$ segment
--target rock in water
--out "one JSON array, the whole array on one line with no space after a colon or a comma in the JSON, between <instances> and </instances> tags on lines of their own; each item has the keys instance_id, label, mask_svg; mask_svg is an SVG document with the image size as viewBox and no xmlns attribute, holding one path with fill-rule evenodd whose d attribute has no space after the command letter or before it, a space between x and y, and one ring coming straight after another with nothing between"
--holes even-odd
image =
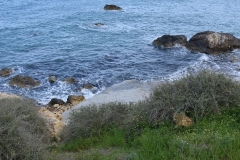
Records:
<instances>
[{"instance_id":1,"label":"rock in water","mask_svg":"<svg viewBox=\"0 0 240 160\"><path fill-rule=\"evenodd\" d=\"M75 78L71 77L67 77L69 78L65 78L63 81L68 83L71 84L75 84L76 82Z\"/></svg>"},{"instance_id":2,"label":"rock in water","mask_svg":"<svg viewBox=\"0 0 240 160\"><path fill-rule=\"evenodd\" d=\"M3 68L4 69L1 69L0 74L3 78L4 77L9 75L13 72L12 69L8 68Z\"/></svg>"},{"instance_id":3,"label":"rock in water","mask_svg":"<svg viewBox=\"0 0 240 160\"><path fill-rule=\"evenodd\" d=\"M56 104L60 105L64 105L65 103L62 99L52 98L50 102L48 103L50 106L54 106Z\"/></svg>"},{"instance_id":4,"label":"rock in water","mask_svg":"<svg viewBox=\"0 0 240 160\"><path fill-rule=\"evenodd\" d=\"M96 23L93 25L98 26L104 26L104 24L99 22L100 23Z\"/></svg>"},{"instance_id":5,"label":"rock in water","mask_svg":"<svg viewBox=\"0 0 240 160\"><path fill-rule=\"evenodd\" d=\"M158 38L152 42L155 46L168 48L173 47L173 46L178 44L182 46L185 46L187 42L187 37L184 35L163 35L163 36Z\"/></svg>"},{"instance_id":6,"label":"rock in water","mask_svg":"<svg viewBox=\"0 0 240 160\"><path fill-rule=\"evenodd\" d=\"M29 88L34 87L35 87L40 85L40 81L36 81L32 78L28 76L22 76L18 75L14 77L10 80L9 84L12 85L17 85L19 87L23 87L21 88L27 87L31 87Z\"/></svg>"},{"instance_id":7,"label":"rock in water","mask_svg":"<svg viewBox=\"0 0 240 160\"><path fill-rule=\"evenodd\" d=\"M49 76L48 81L51 83L53 83L57 81L57 77L52 75L53 76Z\"/></svg>"},{"instance_id":8,"label":"rock in water","mask_svg":"<svg viewBox=\"0 0 240 160\"><path fill-rule=\"evenodd\" d=\"M114 5L113 4L109 5L106 4L104 8L106 10L121 10L122 8L118 6Z\"/></svg>"},{"instance_id":9,"label":"rock in water","mask_svg":"<svg viewBox=\"0 0 240 160\"><path fill-rule=\"evenodd\" d=\"M196 34L188 41L186 46L189 50L201 52L201 53L212 54L225 53L223 52L231 51L234 49L240 48L240 40L231 34L227 33L221 33L210 31L204 31L206 32L201 32Z\"/></svg>"}]
</instances>

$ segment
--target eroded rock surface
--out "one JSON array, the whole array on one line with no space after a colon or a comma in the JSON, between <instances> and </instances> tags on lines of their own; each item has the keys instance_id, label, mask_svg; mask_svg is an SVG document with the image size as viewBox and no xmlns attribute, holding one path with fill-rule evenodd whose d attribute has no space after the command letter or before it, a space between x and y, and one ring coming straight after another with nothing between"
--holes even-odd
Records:
<instances>
[{"instance_id":1,"label":"eroded rock surface","mask_svg":"<svg viewBox=\"0 0 240 160\"><path fill-rule=\"evenodd\" d=\"M84 96L70 95L69 97L68 95L67 102L68 103L69 103L73 105L74 106L85 100L85 97Z\"/></svg>"},{"instance_id":2,"label":"eroded rock surface","mask_svg":"<svg viewBox=\"0 0 240 160\"><path fill-rule=\"evenodd\" d=\"M234 49L240 48L240 40L231 34L227 33L222 33L210 31L204 31L206 32L201 32L194 35L188 42L186 46L189 50L196 51L209 54L216 54L231 51Z\"/></svg>"},{"instance_id":3,"label":"eroded rock surface","mask_svg":"<svg viewBox=\"0 0 240 160\"><path fill-rule=\"evenodd\" d=\"M163 35L163 36L158 38L152 42L153 44L154 45L160 47L169 48L174 46L177 45L185 46L187 42L187 37L184 35Z\"/></svg>"}]
</instances>

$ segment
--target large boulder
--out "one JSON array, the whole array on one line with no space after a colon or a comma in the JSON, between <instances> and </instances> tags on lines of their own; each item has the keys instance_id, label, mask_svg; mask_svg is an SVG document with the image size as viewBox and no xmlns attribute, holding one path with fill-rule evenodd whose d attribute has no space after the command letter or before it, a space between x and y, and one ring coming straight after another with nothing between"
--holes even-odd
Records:
<instances>
[{"instance_id":1,"label":"large boulder","mask_svg":"<svg viewBox=\"0 0 240 160\"><path fill-rule=\"evenodd\" d=\"M24 76L18 75L14 77L10 80L9 84L11 85L15 85L19 87L26 88L24 87L29 87L29 88L38 86L40 85L40 81L36 81L32 78L28 76Z\"/></svg>"},{"instance_id":2,"label":"large boulder","mask_svg":"<svg viewBox=\"0 0 240 160\"><path fill-rule=\"evenodd\" d=\"M121 10L122 8L118 6L111 4L110 5L106 4L104 8L104 10Z\"/></svg>"},{"instance_id":3,"label":"large boulder","mask_svg":"<svg viewBox=\"0 0 240 160\"><path fill-rule=\"evenodd\" d=\"M69 103L73 105L74 106L85 100L85 97L84 96L70 95L69 97L68 95L67 102L68 103Z\"/></svg>"},{"instance_id":4,"label":"large boulder","mask_svg":"<svg viewBox=\"0 0 240 160\"><path fill-rule=\"evenodd\" d=\"M201 32L194 35L188 42L186 46L189 50L196 51L209 54L216 54L225 52L230 51L234 50L232 49L240 48L240 40L231 34L227 33L221 33L210 31L204 31L206 32Z\"/></svg>"},{"instance_id":5,"label":"large boulder","mask_svg":"<svg viewBox=\"0 0 240 160\"><path fill-rule=\"evenodd\" d=\"M185 46L187 42L187 37L184 35L163 35L163 36L156 39L152 42L154 46L169 48L174 46L178 44L178 45Z\"/></svg>"},{"instance_id":6,"label":"large boulder","mask_svg":"<svg viewBox=\"0 0 240 160\"><path fill-rule=\"evenodd\" d=\"M0 70L0 74L3 78L4 77L9 75L13 72L12 69L8 68L4 68Z\"/></svg>"}]
</instances>

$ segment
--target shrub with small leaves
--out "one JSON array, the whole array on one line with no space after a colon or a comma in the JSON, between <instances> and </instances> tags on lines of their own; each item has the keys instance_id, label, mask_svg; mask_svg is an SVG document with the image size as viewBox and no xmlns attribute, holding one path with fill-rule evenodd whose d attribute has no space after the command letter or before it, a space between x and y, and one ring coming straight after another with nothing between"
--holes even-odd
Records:
<instances>
[{"instance_id":1,"label":"shrub with small leaves","mask_svg":"<svg viewBox=\"0 0 240 160\"><path fill-rule=\"evenodd\" d=\"M32 101L28 100L24 100L19 98L13 98L9 99L0 99L0 114L1 112L0 119L0 159L5 160L11 159L12 160L20 160L39 159L43 159L43 151L49 139L47 133L48 133L46 129L45 122L37 113L37 108Z\"/></svg>"},{"instance_id":2,"label":"shrub with small leaves","mask_svg":"<svg viewBox=\"0 0 240 160\"><path fill-rule=\"evenodd\" d=\"M119 127L124 125L127 118L132 109L131 105L124 104L120 103L108 103L110 104L106 104L99 106L94 105L90 106L82 107L71 114L69 123L64 129L62 132L62 136L60 137L66 141L74 140L75 139L80 137L85 138L86 138L94 136L98 136L107 131L111 130L112 128Z\"/></svg>"},{"instance_id":3,"label":"shrub with small leaves","mask_svg":"<svg viewBox=\"0 0 240 160\"><path fill-rule=\"evenodd\" d=\"M173 114L177 112L183 112L193 118L201 118L204 116L213 114L221 112L226 109L230 107L237 106L240 101L240 87L239 83L232 78L226 75L221 73L217 73L210 71L203 70L196 74L191 74L181 79L166 83L156 88L153 92L150 97L147 101L144 113L148 112L148 119L150 124L156 125L164 119L172 119Z\"/></svg>"}]
</instances>

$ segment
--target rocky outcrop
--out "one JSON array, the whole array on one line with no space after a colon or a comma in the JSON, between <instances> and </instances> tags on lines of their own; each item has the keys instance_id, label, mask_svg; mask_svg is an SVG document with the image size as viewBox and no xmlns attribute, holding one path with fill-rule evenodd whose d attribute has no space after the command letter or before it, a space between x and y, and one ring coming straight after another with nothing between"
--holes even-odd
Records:
<instances>
[{"instance_id":1,"label":"rocky outcrop","mask_svg":"<svg viewBox=\"0 0 240 160\"><path fill-rule=\"evenodd\" d=\"M106 4L104 7L104 10L122 10L122 8L118 6L112 4L110 5Z\"/></svg>"},{"instance_id":2,"label":"rocky outcrop","mask_svg":"<svg viewBox=\"0 0 240 160\"><path fill-rule=\"evenodd\" d=\"M84 96L70 95L69 97L68 95L67 102L68 103L69 103L73 105L74 106L85 100L85 97Z\"/></svg>"},{"instance_id":3,"label":"rocky outcrop","mask_svg":"<svg viewBox=\"0 0 240 160\"><path fill-rule=\"evenodd\" d=\"M177 45L185 46L187 42L187 37L184 35L163 35L163 36L158 38L152 42L153 44L154 45L160 47L169 48L174 46Z\"/></svg>"},{"instance_id":4,"label":"rocky outcrop","mask_svg":"<svg viewBox=\"0 0 240 160\"><path fill-rule=\"evenodd\" d=\"M76 82L75 78L71 77L67 77L69 78L65 78L63 81L68 83L71 84L75 84Z\"/></svg>"},{"instance_id":5,"label":"rocky outcrop","mask_svg":"<svg viewBox=\"0 0 240 160\"><path fill-rule=\"evenodd\" d=\"M47 109L48 108L42 108L38 111L40 116L46 120L47 129L49 130L50 134L52 139L54 139L58 141L60 141L59 133L61 132L64 126L64 124L61 120L61 119L58 114L55 114Z\"/></svg>"},{"instance_id":6,"label":"rocky outcrop","mask_svg":"<svg viewBox=\"0 0 240 160\"><path fill-rule=\"evenodd\" d=\"M32 78L28 76L22 76L18 75L14 77L10 80L9 85L15 85L19 87L26 88L24 87L28 87L30 88L35 87L40 85L40 81L36 81Z\"/></svg>"},{"instance_id":7,"label":"rocky outcrop","mask_svg":"<svg viewBox=\"0 0 240 160\"><path fill-rule=\"evenodd\" d=\"M240 40L231 34L227 33L221 33L210 31L204 31L206 32L201 32L194 35L188 42L186 46L189 50L196 51L209 54L216 54L225 52L230 51L234 50L232 49L240 48Z\"/></svg>"},{"instance_id":8,"label":"rocky outcrop","mask_svg":"<svg viewBox=\"0 0 240 160\"><path fill-rule=\"evenodd\" d=\"M51 83L53 83L57 81L57 77L53 75L51 76L49 76L48 81Z\"/></svg>"},{"instance_id":9,"label":"rocky outcrop","mask_svg":"<svg viewBox=\"0 0 240 160\"><path fill-rule=\"evenodd\" d=\"M3 68L2 70L1 68L0 75L3 77L5 77L9 75L13 72L12 69L8 68Z\"/></svg>"}]
</instances>

